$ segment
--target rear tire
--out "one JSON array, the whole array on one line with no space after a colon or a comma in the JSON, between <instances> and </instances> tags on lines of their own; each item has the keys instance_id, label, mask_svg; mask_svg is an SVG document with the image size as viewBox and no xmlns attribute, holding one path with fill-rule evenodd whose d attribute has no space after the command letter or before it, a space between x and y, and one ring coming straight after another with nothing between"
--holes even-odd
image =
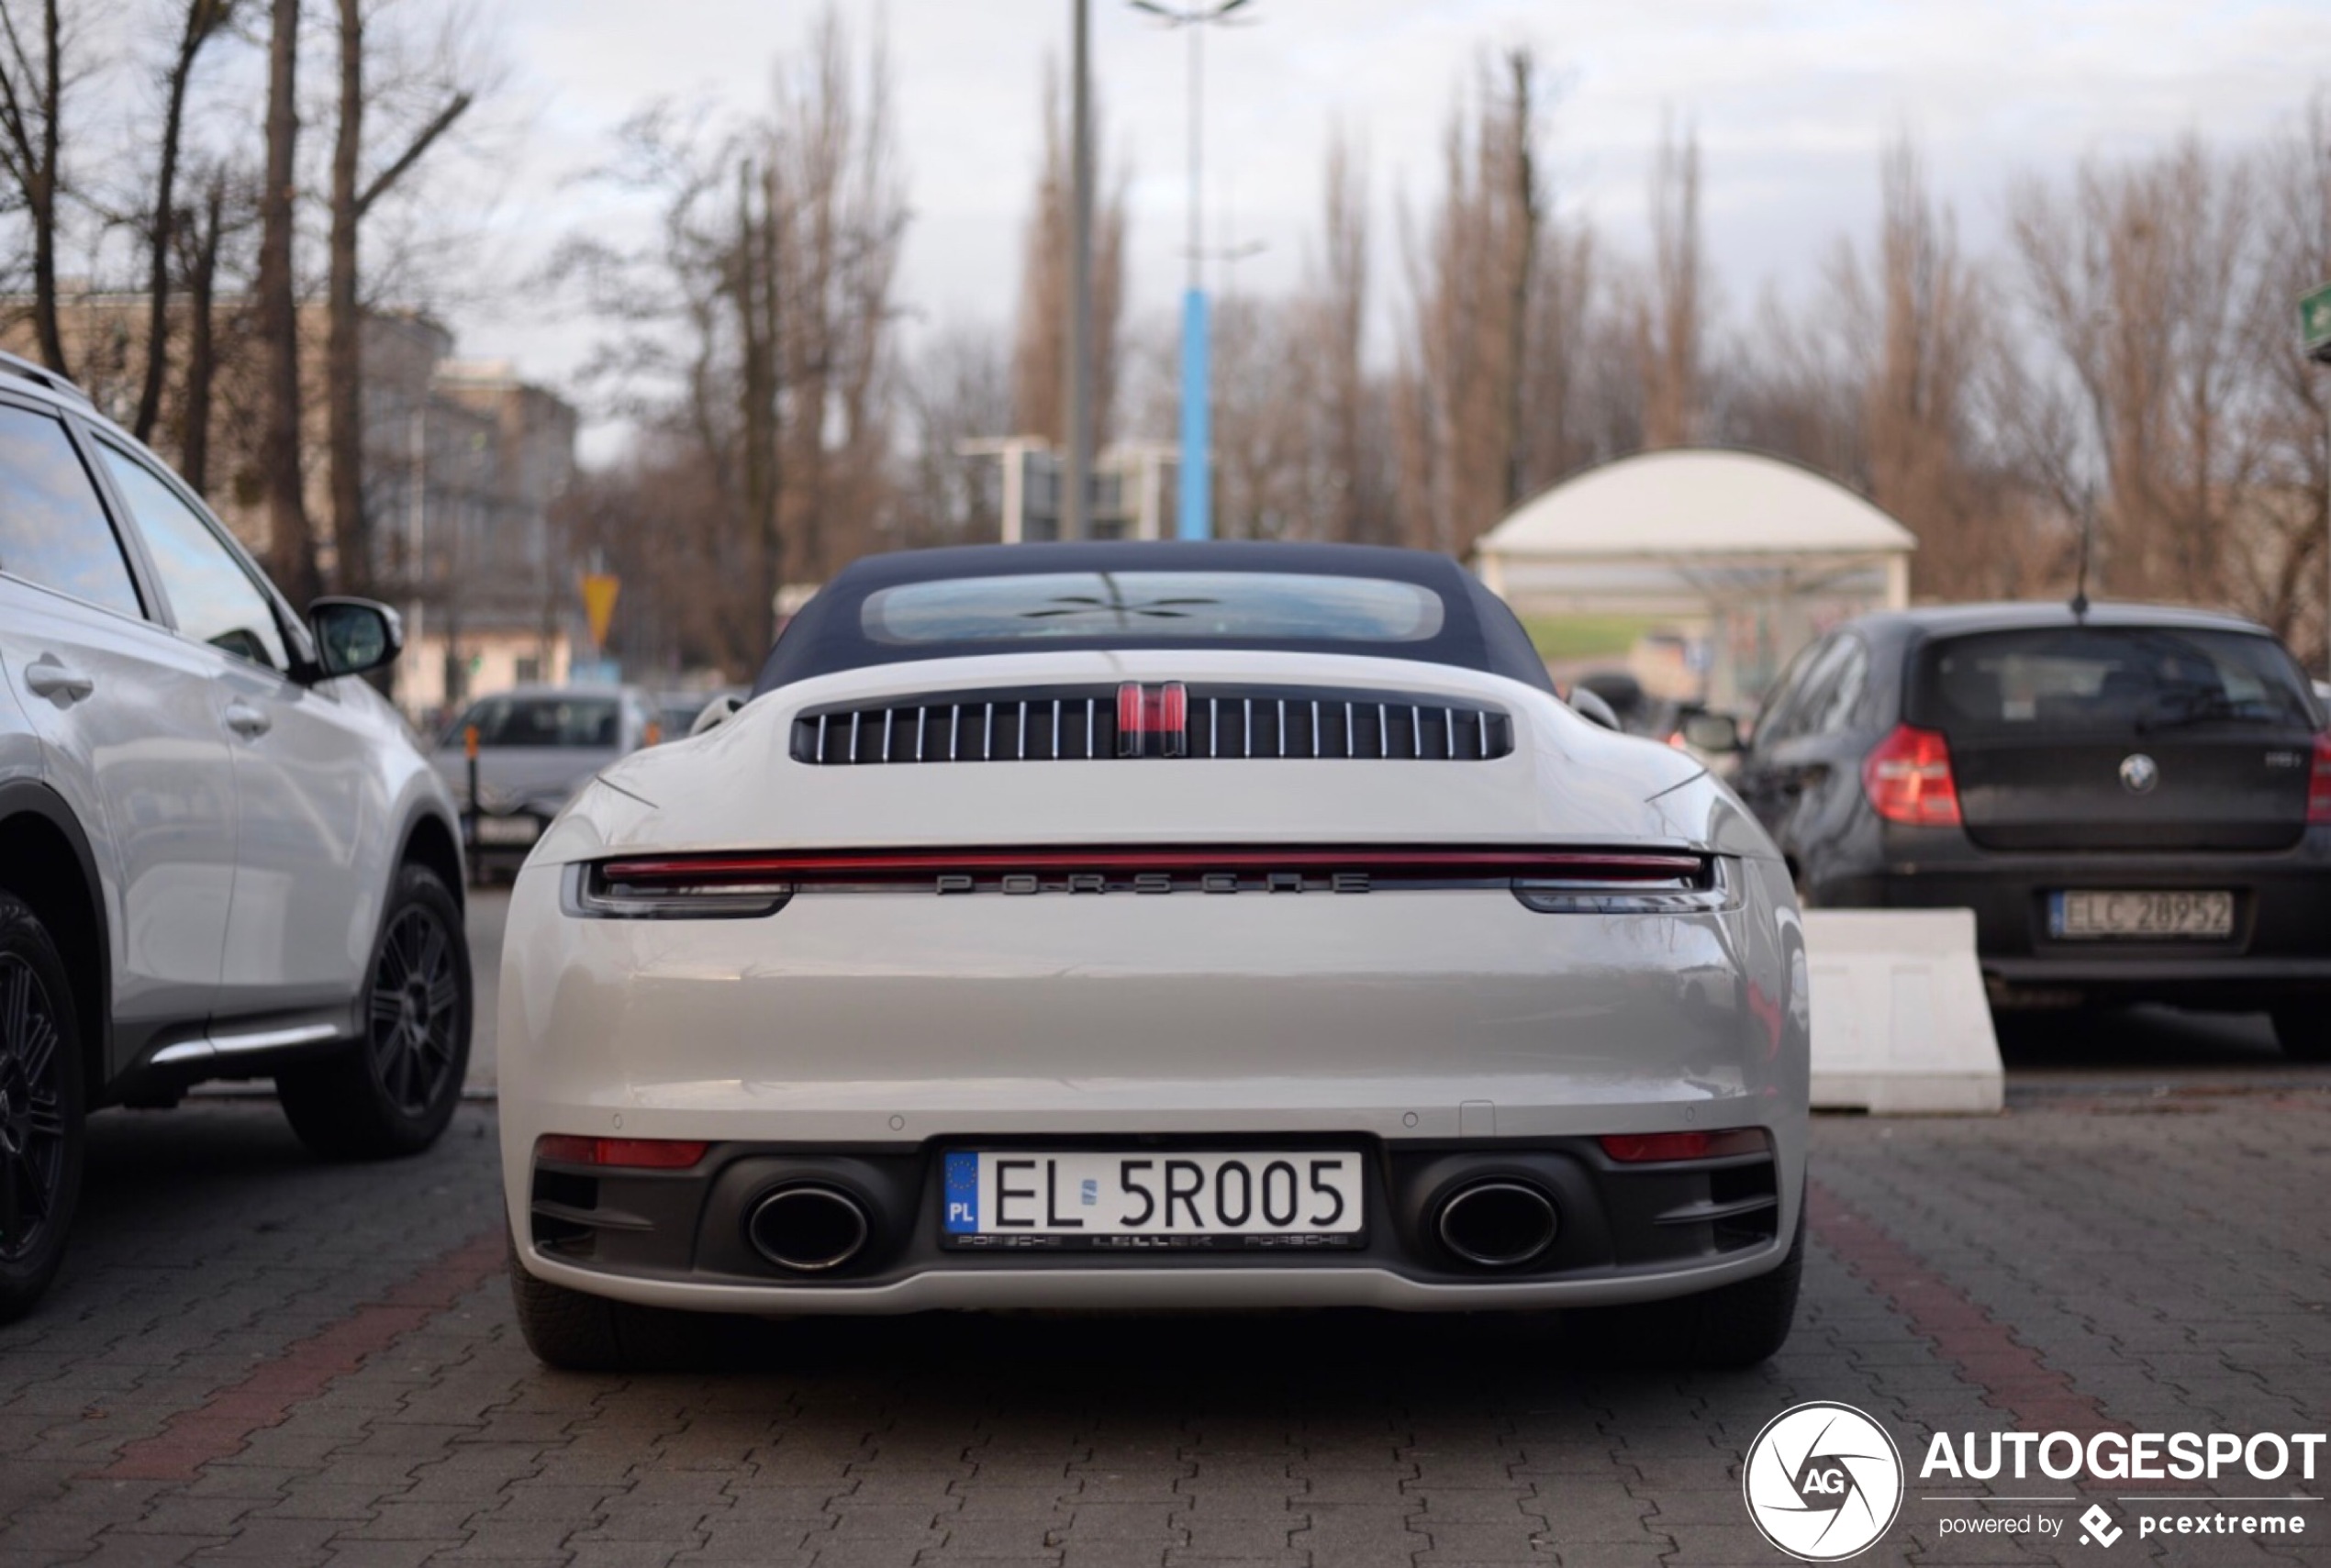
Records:
<instances>
[{"instance_id":1,"label":"rear tire","mask_svg":"<svg viewBox=\"0 0 2331 1568\"><path fill-rule=\"evenodd\" d=\"M311 1151L328 1159L356 1160L403 1157L427 1150L443 1131L459 1102L470 1052L473 997L472 977L460 906L434 873L418 865L403 866L384 914L363 998L364 1038L351 1049L276 1074L278 1098L296 1134Z\"/></svg>"},{"instance_id":2,"label":"rear tire","mask_svg":"<svg viewBox=\"0 0 2331 1568\"><path fill-rule=\"evenodd\" d=\"M1790 1336L1801 1289L1804 1248L1802 1207L1790 1249L1779 1267L1762 1275L1692 1296L1632 1307L1598 1309L1589 1318L1589 1331L1597 1340L1637 1362L1716 1370L1737 1370L1757 1365L1781 1350Z\"/></svg>"},{"instance_id":3,"label":"rear tire","mask_svg":"<svg viewBox=\"0 0 2331 1568\"><path fill-rule=\"evenodd\" d=\"M84 1155L83 1037L61 955L42 921L28 905L0 892L0 1323L26 1313L43 1295L62 1262L80 1192Z\"/></svg>"},{"instance_id":4,"label":"rear tire","mask_svg":"<svg viewBox=\"0 0 2331 1568\"><path fill-rule=\"evenodd\" d=\"M513 1240L508 1250L507 1269L514 1307L525 1341L539 1360L554 1368L579 1372L628 1373L683 1370L701 1363L718 1341L719 1320L698 1314L646 1307L578 1292L535 1277L523 1266Z\"/></svg>"},{"instance_id":5,"label":"rear tire","mask_svg":"<svg viewBox=\"0 0 2331 1568\"><path fill-rule=\"evenodd\" d=\"M2301 1003L2287 1003L2272 1009L2270 1016L2281 1051L2292 1060L2310 1062L2331 1062L2331 996Z\"/></svg>"}]
</instances>

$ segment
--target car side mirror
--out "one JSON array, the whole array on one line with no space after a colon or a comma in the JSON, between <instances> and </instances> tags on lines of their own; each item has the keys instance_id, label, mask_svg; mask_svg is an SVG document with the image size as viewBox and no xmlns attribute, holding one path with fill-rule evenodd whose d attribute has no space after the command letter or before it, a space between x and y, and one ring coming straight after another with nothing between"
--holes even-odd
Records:
<instances>
[{"instance_id":1,"label":"car side mirror","mask_svg":"<svg viewBox=\"0 0 2331 1568\"><path fill-rule=\"evenodd\" d=\"M723 725L743 706L743 702L732 694L724 693L709 701L691 724L688 734L691 739Z\"/></svg>"},{"instance_id":2,"label":"car side mirror","mask_svg":"<svg viewBox=\"0 0 2331 1568\"><path fill-rule=\"evenodd\" d=\"M1686 716L1681 726L1681 733L1687 744L1697 750L1714 754L1736 753L1744 749L1738 718L1729 714L1703 712Z\"/></svg>"},{"instance_id":3,"label":"car side mirror","mask_svg":"<svg viewBox=\"0 0 2331 1568\"><path fill-rule=\"evenodd\" d=\"M389 606L366 598L328 596L312 602L307 617L318 648L318 664L321 679L362 673L391 663L405 646L401 617Z\"/></svg>"},{"instance_id":4,"label":"car side mirror","mask_svg":"<svg viewBox=\"0 0 2331 1568\"><path fill-rule=\"evenodd\" d=\"M1573 687L1568 695L1568 705L1581 717L1609 730L1622 731L1623 726L1612 706L1602 695L1582 685Z\"/></svg>"}]
</instances>

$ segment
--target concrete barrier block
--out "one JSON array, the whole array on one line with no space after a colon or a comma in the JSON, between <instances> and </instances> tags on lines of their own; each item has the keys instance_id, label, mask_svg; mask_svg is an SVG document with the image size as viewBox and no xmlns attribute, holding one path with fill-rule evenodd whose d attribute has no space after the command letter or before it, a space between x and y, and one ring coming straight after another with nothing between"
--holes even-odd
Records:
<instances>
[{"instance_id":1,"label":"concrete barrier block","mask_svg":"<svg viewBox=\"0 0 2331 1568\"><path fill-rule=\"evenodd\" d=\"M1816 1108L1861 1108L1874 1114L1991 1114L2003 1105L2003 1071L1976 953L1974 913L1965 909L1904 910L1813 909L1804 914L1812 1010L1812 1102Z\"/></svg>"}]
</instances>

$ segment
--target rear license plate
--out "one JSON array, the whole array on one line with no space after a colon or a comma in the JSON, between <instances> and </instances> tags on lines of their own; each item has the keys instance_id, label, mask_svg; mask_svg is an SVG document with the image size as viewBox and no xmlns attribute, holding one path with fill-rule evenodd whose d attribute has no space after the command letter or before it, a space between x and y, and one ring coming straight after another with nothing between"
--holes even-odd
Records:
<instances>
[{"instance_id":1,"label":"rear license plate","mask_svg":"<svg viewBox=\"0 0 2331 1568\"><path fill-rule=\"evenodd\" d=\"M2234 929L2234 895L2228 891L2065 891L2049 895L2049 926L2051 937L2068 940L2129 939L2191 939L2221 940L2232 936Z\"/></svg>"},{"instance_id":2,"label":"rear license plate","mask_svg":"<svg viewBox=\"0 0 2331 1568\"><path fill-rule=\"evenodd\" d=\"M539 819L530 815L514 815L505 817L481 816L475 820L474 834L476 843L495 845L521 845L533 843L540 836L541 825Z\"/></svg>"},{"instance_id":3,"label":"rear license plate","mask_svg":"<svg viewBox=\"0 0 2331 1568\"><path fill-rule=\"evenodd\" d=\"M1337 1247L1356 1245L1363 1225L1363 1164L1357 1152L1154 1151L1140 1153L1034 1151L951 1151L944 1154L943 1233L953 1246L978 1248L1088 1246L1117 1249Z\"/></svg>"}]
</instances>

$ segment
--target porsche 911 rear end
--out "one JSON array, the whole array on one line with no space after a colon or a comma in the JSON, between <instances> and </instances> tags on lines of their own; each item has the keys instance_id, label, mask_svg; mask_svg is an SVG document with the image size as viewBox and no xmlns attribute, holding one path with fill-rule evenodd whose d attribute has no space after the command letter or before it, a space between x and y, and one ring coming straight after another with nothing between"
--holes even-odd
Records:
<instances>
[{"instance_id":1,"label":"porsche 911 rear end","mask_svg":"<svg viewBox=\"0 0 2331 1568\"><path fill-rule=\"evenodd\" d=\"M1385 656L1378 639L1129 637L981 649L953 606L939 645L783 679L722 728L613 769L550 831L514 888L498 1040L505 1171L521 1316L539 1352L569 1364L620 1363L673 1309L773 1315L995 1307L1636 1307L1688 1356L1739 1362L1777 1347L1793 1306L1807 1105L1804 964L1786 873L1732 796L1675 751L1600 731L1495 663ZM842 606L878 632L879 578ZM1444 615L1491 613L1440 585Z\"/></svg>"}]
</instances>

